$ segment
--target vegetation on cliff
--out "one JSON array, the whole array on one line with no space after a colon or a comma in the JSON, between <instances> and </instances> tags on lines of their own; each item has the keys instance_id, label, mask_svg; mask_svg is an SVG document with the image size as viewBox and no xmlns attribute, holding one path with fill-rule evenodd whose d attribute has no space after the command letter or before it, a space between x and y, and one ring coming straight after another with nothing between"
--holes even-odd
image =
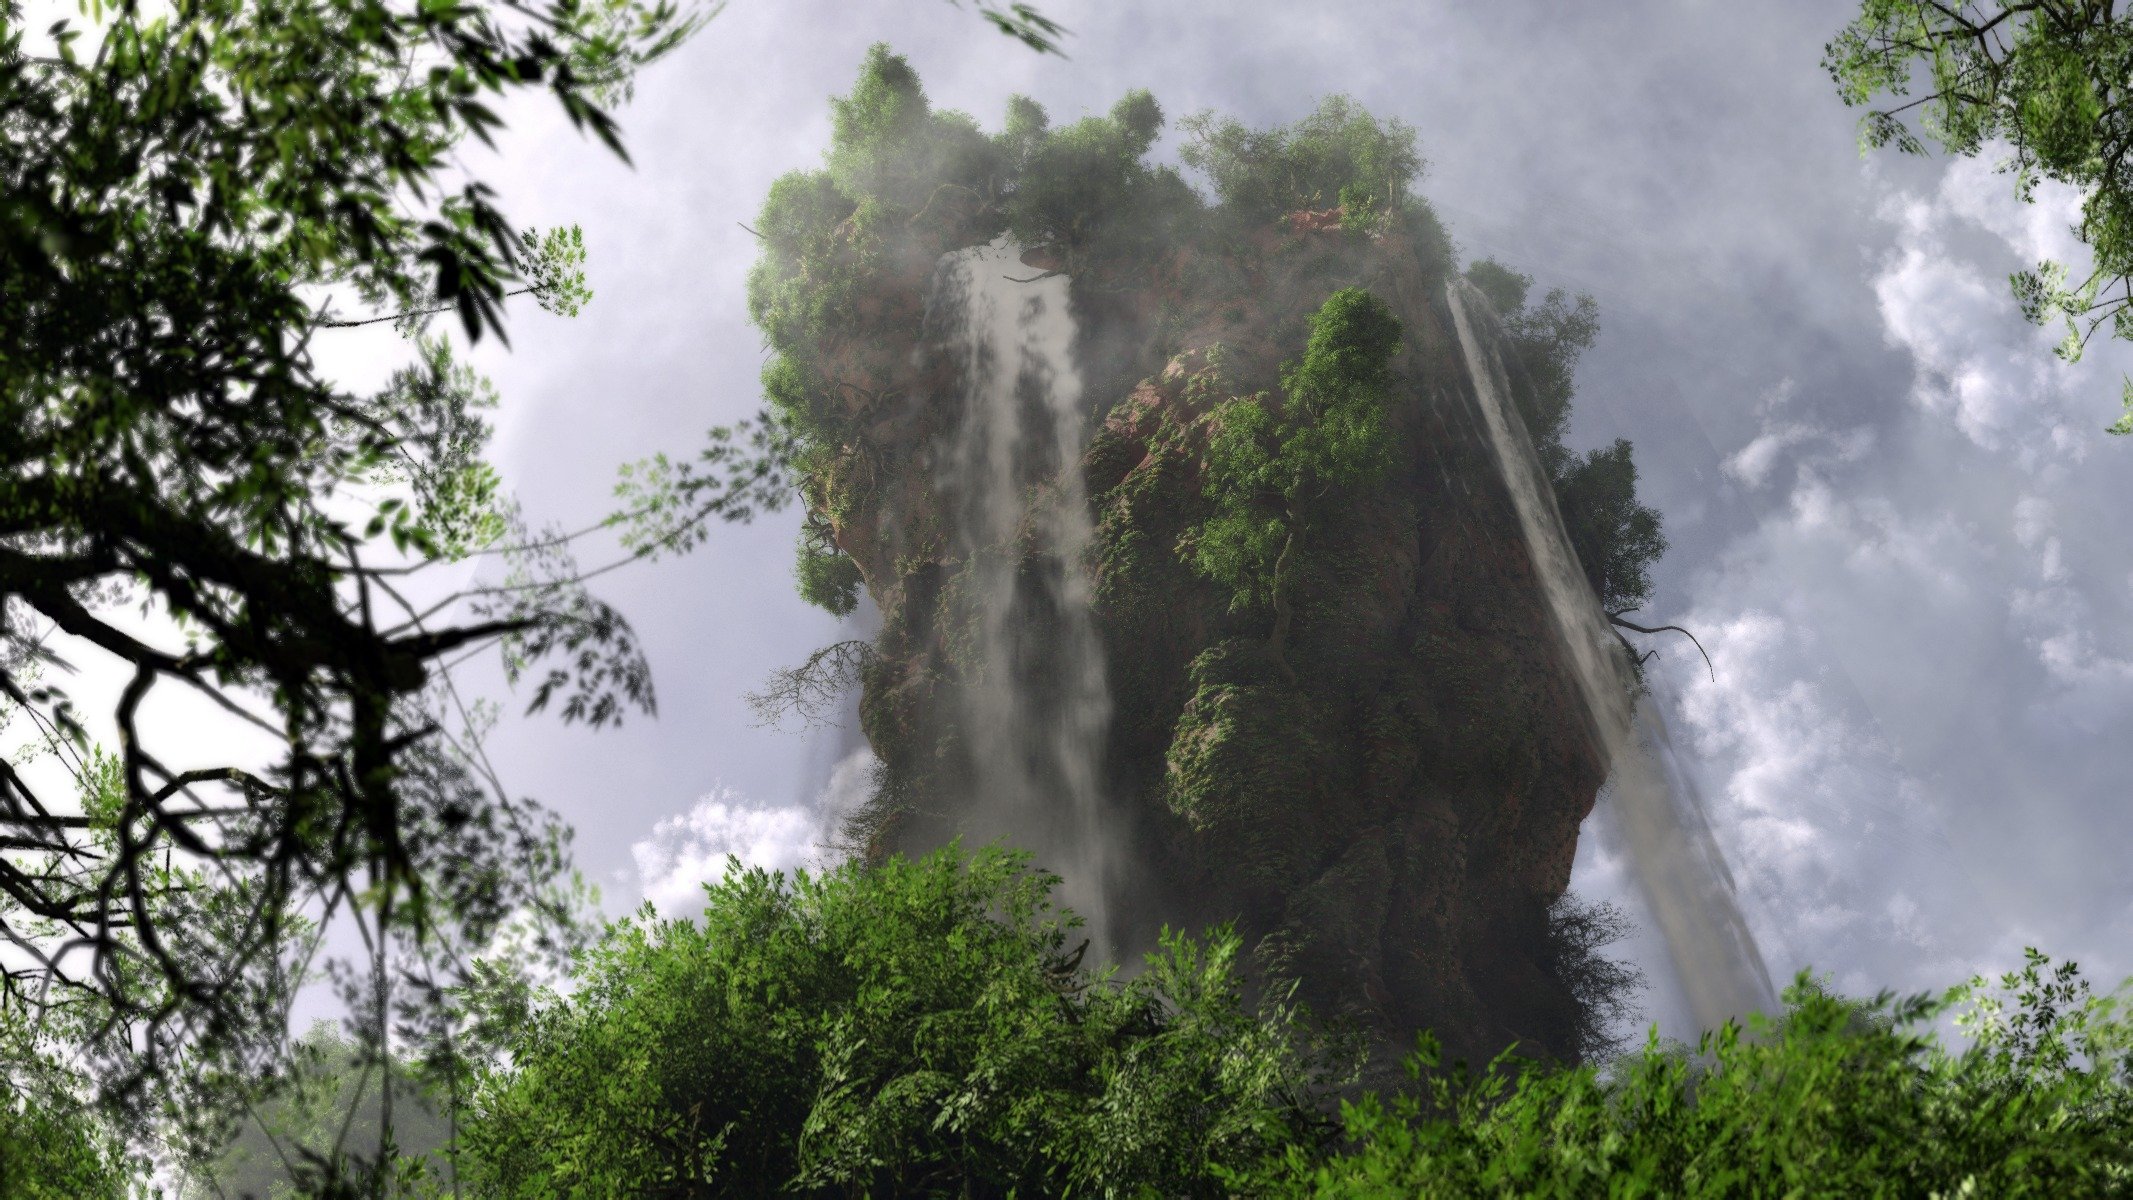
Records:
<instances>
[{"instance_id":1,"label":"vegetation on cliff","mask_svg":"<svg viewBox=\"0 0 2133 1200\"><path fill-rule=\"evenodd\" d=\"M1400 325L1383 303L1359 288L1337 290L1311 318L1309 342L1302 360L1283 374L1285 401L1275 406L1264 393L1228 398L1211 412L1203 488L1213 511L1179 543L1197 570L1232 592L1231 609L1271 608L1276 616L1269 652L1287 669L1282 654L1294 610L1292 597L1300 539L1310 542L1310 527L1339 513L1349 490L1376 481L1390 468L1392 448L1385 409L1392 359L1399 347Z\"/></svg>"}]
</instances>

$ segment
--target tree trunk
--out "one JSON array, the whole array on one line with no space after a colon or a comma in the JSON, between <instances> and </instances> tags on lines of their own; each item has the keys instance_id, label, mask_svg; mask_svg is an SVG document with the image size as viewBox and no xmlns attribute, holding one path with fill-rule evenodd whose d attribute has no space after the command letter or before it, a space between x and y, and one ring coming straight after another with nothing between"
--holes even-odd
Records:
<instances>
[{"instance_id":1,"label":"tree trunk","mask_svg":"<svg viewBox=\"0 0 2133 1200\"><path fill-rule=\"evenodd\" d=\"M1297 682L1298 677L1285 658L1286 643L1293 623L1293 605L1290 598L1290 586L1293 569L1295 544L1294 517L1291 513L1288 533L1275 567L1271 590L1272 603L1275 611L1275 623L1269 642L1269 650L1274 661L1291 683Z\"/></svg>"}]
</instances>

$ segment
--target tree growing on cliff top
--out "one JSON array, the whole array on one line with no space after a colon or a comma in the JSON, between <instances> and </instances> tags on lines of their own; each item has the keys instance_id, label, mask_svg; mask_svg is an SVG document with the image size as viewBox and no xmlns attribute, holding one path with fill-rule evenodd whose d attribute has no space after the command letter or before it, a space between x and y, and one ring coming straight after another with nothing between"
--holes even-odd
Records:
<instances>
[{"instance_id":1,"label":"tree growing on cliff top","mask_svg":"<svg viewBox=\"0 0 2133 1200\"><path fill-rule=\"evenodd\" d=\"M1575 369L1582 353L1592 347L1599 330L1597 305L1589 294L1572 297L1560 288L1550 289L1537 304L1529 301L1533 279L1490 258L1470 264L1466 277L1489 298L1503 322L1506 341L1504 358L1513 396L1554 491L1573 548L1604 611L1616 619L1647 604L1652 592L1650 569L1667 548L1660 514L1636 499L1637 470L1630 443L1624 439L1580 455L1562 444L1573 398Z\"/></svg>"},{"instance_id":2,"label":"tree growing on cliff top","mask_svg":"<svg viewBox=\"0 0 2133 1200\"><path fill-rule=\"evenodd\" d=\"M1291 125L1255 130L1234 119L1203 111L1179 122L1187 138L1179 154L1186 164L1206 173L1222 206L1245 221L1263 222L1293 211L1356 202L1394 211L1411 202L1410 190L1425 168L1412 128L1396 118L1381 122L1347 95L1327 96L1312 113Z\"/></svg>"},{"instance_id":3,"label":"tree growing on cliff top","mask_svg":"<svg viewBox=\"0 0 2133 1200\"><path fill-rule=\"evenodd\" d=\"M1230 398L1211 412L1204 491L1214 511L1184 535L1179 548L1198 571L1229 589L1233 609L1271 608L1275 616L1269 649L1279 664L1293 623L1294 578L1314 526L1337 511L1341 493L1380 478L1391 465L1391 447L1384 409L1392 362L1400 347L1401 326L1384 303L1360 288L1336 291L1310 319L1310 338L1303 358L1283 372L1285 400L1276 407L1262 394Z\"/></svg>"},{"instance_id":4,"label":"tree growing on cliff top","mask_svg":"<svg viewBox=\"0 0 2133 1200\"><path fill-rule=\"evenodd\" d=\"M2082 195L2081 216L2073 231L2094 255L2088 271L2077 278L2065 264L2049 261L2010 276L2023 315L2040 325L2063 320L2067 332L2058 353L2071 362L2106 322L2116 338L2133 339L2133 15L2116 3L2091 0L1979 3L1968 0L1863 0L1858 16L1826 46L1823 61L1847 106L1868 105L1885 96L1892 106L1870 109L1860 121L1861 151L1892 145L1905 154L1924 154L1929 140L1951 154L1975 155L1989 143L2004 142L2013 152L2001 167L2013 175L2016 194L2027 202L2041 179L2068 184ZM2133 435L2133 377L2124 382L2124 415L2108 430Z\"/></svg>"}]
</instances>

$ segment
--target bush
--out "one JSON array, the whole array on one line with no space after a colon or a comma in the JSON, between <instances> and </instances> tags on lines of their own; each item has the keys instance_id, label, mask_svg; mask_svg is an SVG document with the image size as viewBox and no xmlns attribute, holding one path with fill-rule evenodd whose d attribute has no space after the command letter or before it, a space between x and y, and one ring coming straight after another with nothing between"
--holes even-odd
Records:
<instances>
[{"instance_id":1,"label":"bush","mask_svg":"<svg viewBox=\"0 0 2133 1200\"><path fill-rule=\"evenodd\" d=\"M857 607L859 592L864 581L857 563L832 542L810 530L804 530L798 544L794 571L800 594L804 600L836 616L847 616Z\"/></svg>"},{"instance_id":2,"label":"bush","mask_svg":"<svg viewBox=\"0 0 2133 1200\"><path fill-rule=\"evenodd\" d=\"M0 1193L13 1200L119 1200L128 1194L125 1154L102 1121L79 1105L57 1106L10 1092L0 1092Z\"/></svg>"},{"instance_id":3,"label":"bush","mask_svg":"<svg viewBox=\"0 0 2133 1200\"><path fill-rule=\"evenodd\" d=\"M1846 1001L1802 974L1786 994L1787 1010L1775 1023L1753 1016L1748 1037L1732 1025L1701 1040L1694 1055L1650 1041L1642 1054L1607 1069L1546 1070L1504 1055L1477 1078L1460 1066L1444 1072L1428 1039L1409 1065L1417 1088L1388 1102L1370 1096L1343 1109L1351 1151L1321 1162L1296 1149L1252 1182L1260 1194L1331 1196L1953 1196L2052 1197L2133 1195L2133 1029L2110 1000L2091 999L2069 964L2047 975L2048 960L2031 950L2028 968L2000 980L2019 1005L2014 1016L1975 979L1939 999ZM1912 1027L1965 1000L1976 1044L1952 1055Z\"/></svg>"},{"instance_id":4,"label":"bush","mask_svg":"<svg viewBox=\"0 0 2133 1200\"><path fill-rule=\"evenodd\" d=\"M1031 869L1025 857L988 848L966 858L952 847L920 859L786 876L734 865L708 893L701 924L641 918L616 925L582 969L571 997L550 999L510 1053L513 1065L485 1082L463 1136L473 1173L489 1195L534 1197L673 1194L960 1195L1219 1195L1216 1171L1243 1169L1288 1145L1320 1146L1329 1130L1317 1107L1329 1077L1280 994L1256 1015L1241 1004L1235 935L1218 930L1204 945L1173 935L1130 983L1086 970L1069 936L1077 921L1049 907L1054 878Z\"/></svg>"}]
</instances>

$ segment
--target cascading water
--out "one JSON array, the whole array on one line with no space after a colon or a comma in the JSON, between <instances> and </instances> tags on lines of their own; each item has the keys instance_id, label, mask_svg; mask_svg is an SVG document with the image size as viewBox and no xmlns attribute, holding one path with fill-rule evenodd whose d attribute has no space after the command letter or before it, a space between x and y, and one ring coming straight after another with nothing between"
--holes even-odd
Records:
<instances>
[{"instance_id":1,"label":"cascading water","mask_svg":"<svg viewBox=\"0 0 2133 1200\"><path fill-rule=\"evenodd\" d=\"M1072 353L1076 333L1066 277L1022 266L1018 248L1005 238L944 256L936 274L933 312L961 369L963 414L941 466L941 492L951 500L953 546L964 567L959 598L967 624L961 728L976 794L962 832L974 842L998 837L1034 851L1041 865L1062 876L1061 898L1086 920L1093 953L1108 958L1108 863L1102 818L1101 772L1111 706L1095 622L1088 559L1094 531L1080 465L1088 427Z\"/></svg>"},{"instance_id":2,"label":"cascading water","mask_svg":"<svg viewBox=\"0 0 2133 1200\"><path fill-rule=\"evenodd\" d=\"M1751 1011L1773 1011L1776 997L1762 957L1742 916L1727 868L1670 742L1662 716L1647 697L1637 697L1632 675L1597 599L1576 559L1539 460L1518 412L1509 403L1504 370L1493 346L1482 341L1475 312L1492 313L1487 300L1467 280L1455 278L1447 288L1450 308L1493 449L1590 720L1590 732L1603 752L1616 811L1640 886L1661 927L1694 1018L1706 1030Z\"/></svg>"}]
</instances>

